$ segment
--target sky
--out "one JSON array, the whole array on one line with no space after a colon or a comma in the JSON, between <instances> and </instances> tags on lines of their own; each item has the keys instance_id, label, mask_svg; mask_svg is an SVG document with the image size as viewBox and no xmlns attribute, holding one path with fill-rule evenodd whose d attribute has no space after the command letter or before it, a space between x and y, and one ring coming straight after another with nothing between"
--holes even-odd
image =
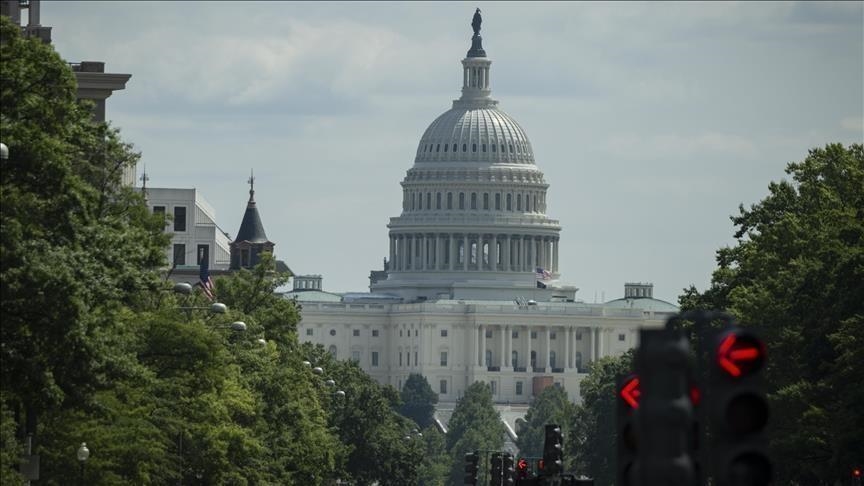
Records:
<instances>
[{"instance_id":1,"label":"sky","mask_svg":"<svg viewBox=\"0 0 864 486\"><path fill-rule=\"evenodd\" d=\"M861 143L864 138L864 2L711 2L629 3L409 2L42 2L41 25L51 26L54 46L66 61L105 61L107 71L133 74L126 88L108 99L107 117L142 155L138 173L146 166L150 187L197 188L216 211L217 224L232 236L237 232L247 203L249 170L254 169L257 206L276 255L297 274L322 274L325 291L367 291L369 271L380 268L389 251L387 222L401 211L401 181L411 166L422 132L461 95L462 60L469 48L474 7L481 7L483 45L492 63L492 95L529 135L538 165L549 184L547 215L561 222L560 269L562 281L580 288L576 297L590 303L622 297L625 282L653 282L655 297L675 303L685 286L708 287L717 249L735 244L730 216L767 196L769 182L786 178L785 167L825 143Z\"/></svg>"}]
</instances>

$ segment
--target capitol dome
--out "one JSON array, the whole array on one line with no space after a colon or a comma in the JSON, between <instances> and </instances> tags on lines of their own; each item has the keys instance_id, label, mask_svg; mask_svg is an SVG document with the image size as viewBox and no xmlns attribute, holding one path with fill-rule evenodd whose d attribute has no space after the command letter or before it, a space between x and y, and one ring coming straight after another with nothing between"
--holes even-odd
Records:
<instances>
[{"instance_id":1,"label":"capitol dome","mask_svg":"<svg viewBox=\"0 0 864 486\"><path fill-rule=\"evenodd\" d=\"M390 251L385 267L386 279L374 278L371 287L372 292L396 294L406 299L479 298L509 299L529 296L541 300L574 294L575 288L553 285L558 277L559 222L546 216L546 193L549 186L535 163L533 148L524 130L513 118L498 107L498 101L491 97L491 62L482 46L478 23L467 55L462 61L462 92L451 108L436 118L421 136L412 166L401 183L403 193L401 214L389 220Z\"/></svg>"},{"instance_id":2,"label":"capitol dome","mask_svg":"<svg viewBox=\"0 0 864 486\"><path fill-rule=\"evenodd\" d=\"M457 100L454 107L436 118L422 136L417 151L415 163L457 161L496 163L533 164L534 160L530 141L521 126L509 115L493 106L487 107L476 107L464 106Z\"/></svg>"}]
</instances>

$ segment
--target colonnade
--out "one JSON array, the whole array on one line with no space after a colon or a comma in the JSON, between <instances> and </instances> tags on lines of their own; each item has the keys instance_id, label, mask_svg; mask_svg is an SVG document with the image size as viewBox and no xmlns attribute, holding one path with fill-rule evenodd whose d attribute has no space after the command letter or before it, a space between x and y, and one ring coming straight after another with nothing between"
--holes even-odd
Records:
<instances>
[{"instance_id":1,"label":"colonnade","mask_svg":"<svg viewBox=\"0 0 864 486\"><path fill-rule=\"evenodd\" d=\"M522 325L480 325L475 331L472 350L472 361L475 366L488 367L497 367L501 370L508 369L522 371L542 370L547 373L557 370L567 371L576 368L585 369L589 363L593 362L605 355L604 349L608 344L608 335L612 330L593 327L545 326L545 327ZM498 347L498 352L493 352L494 359L487 363L487 349L486 345L488 340L492 341L491 347ZM588 355L582 355L579 344L588 340ZM552 332L556 333L556 340L563 339L564 345L552 346ZM515 348L524 349L524 356L520 354L512 355ZM517 344L515 347L513 333L518 332ZM486 338L486 332L492 330L492 338ZM532 331L537 333L535 340L531 338ZM532 361L532 351L536 352L536 359ZM561 351L564 355L559 355L556 351Z\"/></svg>"},{"instance_id":2,"label":"colonnade","mask_svg":"<svg viewBox=\"0 0 864 486\"><path fill-rule=\"evenodd\" d=\"M429 270L452 271L472 271L533 272L538 266L553 273L558 272L558 258L559 236L470 233L406 233L390 235L390 271L418 271Z\"/></svg>"}]
</instances>

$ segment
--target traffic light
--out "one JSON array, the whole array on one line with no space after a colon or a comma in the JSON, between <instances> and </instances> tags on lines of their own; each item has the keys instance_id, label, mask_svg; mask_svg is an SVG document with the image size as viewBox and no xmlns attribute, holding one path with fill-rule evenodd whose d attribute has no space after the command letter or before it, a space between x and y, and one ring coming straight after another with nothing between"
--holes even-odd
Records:
<instances>
[{"instance_id":1,"label":"traffic light","mask_svg":"<svg viewBox=\"0 0 864 486\"><path fill-rule=\"evenodd\" d=\"M503 472L503 467L502 454L499 452L495 452L491 454L490 461L490 486L499 486L502 484Z\"/></svg>"},{"instance_id":2,"label":"traffic light","mask_svg":"<svg viewBox=\"0 0 864 486\"><path fill-rule=\"evenodd\" d=\"M563 461L563 438L561 429L558 425L548 424L545 427L545 435L543 457L543 475L550 476L561 474L564 466Z\"/></svg>"},{"instance_id":3,"label":"traffic light","mask_svg":"<svg viewBox=\"0 0 864 486\"><path fill-rule=\"evenodd\" d=\"M524 458L519 458L516 464L516 475L517 479L525 479L530 477L531 470L530 469L530 464L528 460Z\"/></svg>"},{"instance_id":4,"label":"traffic light","mask_svg":"<svg viewBox=\"0 0 864 486\"><path fill-rule=\"evenodd\" d=\"M717 336L712 351L710 367L710 415L712 475L717 486L758 486L770 484L772 476L772 465L767 454L767 438L765 434L769 413L768 404L763 390L762 373L767 358L764 343L750 331L735 327L729 327Z\"/></svg>"},{"instance_id":5,"label":"traffic light","mask_svg":"<svg viewBox=\"0 0 864 486\"><path fill-rule=\"evenodd\" d=\"M479 463L479 451L475 451L472 453L465 453L465 472L464 483L465 485L476 486L478 481Z\"/></svg>"},{"instance_id":6,"label":"traffic light","mask_svg":"<svg viewBox=\"0 0 864 486\"><path fill-rule=\"evenodd\" d=\"M862 471L860 468L856 467L852 469L852 476L853 480L852 485L856 486L860 486L862 483Z\"/></svg>"},{"instance_id":7,"label":"traffic light","mask_svg":"<svg viewBox=\"0 0 864 486\"><path fill-rule=\"evenodd\" d=\"M507 486L511 486L515 484L516 478L516 472L514 466L514 458L512 454L508 453L503 453L503 476L502 485Z\"/></svg>"},{"instance_id":8,"label":"traffic light","mask_svg":"<svg viewBox=\"0 0 864 486\"><path fill-rule=\"evenodd\" d=\"M691 397L691 383L689 341L679 330L665 329L644 329L640 331L640 343L636 355L636 367L639 378L640 397L636 414L636 430L640 442L637 454L639 485L690 486L693 481L693 461L690 452L694 421Z\"/></svg>"},{"instance_id":9,"label":"traffic light","mask_svg":"<svg viewBox=\"0 0 864 486\"><path fill-rule=\"evenodd\" d=\"M631 373L629 376L617 376L616 399L617 431L617 479L615 484L621 486L628 486L636 483L633 479L637 452L636 427L634 421L634 411L639 407L640 387L640 381L637 375Z\"/></svg>"}]
</instances>

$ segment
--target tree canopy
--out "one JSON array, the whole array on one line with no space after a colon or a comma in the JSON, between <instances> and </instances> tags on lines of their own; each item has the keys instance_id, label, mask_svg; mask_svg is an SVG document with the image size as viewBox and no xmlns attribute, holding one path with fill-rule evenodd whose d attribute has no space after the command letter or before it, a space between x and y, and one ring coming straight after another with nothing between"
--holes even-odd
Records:
<instances>
[{"instance_id":1,"label":"tree canopy","mask_svg":"<svg viewBox=\"0 0 864 486\"><path fill-rule=\"evenodd\" d=\"M419 427L424 428L429 427L433 422L433 416L438 397L424 376L418 373L411 373L408 377L401 392L401 396L402 404L400 408L400 413L405 416L413 420Z\"/></svg>"},{"instance_id":2,"label":"tree canopy","mask_svg":"<svg viewBox=\"0 0 864 486\"><path fill-rule=\"evenodd\" d=\"M449 421L446 439L446 446L451 456L452 463L450 477L451 484L460 484L464 477L464 455L475 450L501 450L504 440L505 429L498 413L493 406L491 387L483 382L475 382L467 388L464 395L457 404Z\"/></svg>"}]
</instances>

